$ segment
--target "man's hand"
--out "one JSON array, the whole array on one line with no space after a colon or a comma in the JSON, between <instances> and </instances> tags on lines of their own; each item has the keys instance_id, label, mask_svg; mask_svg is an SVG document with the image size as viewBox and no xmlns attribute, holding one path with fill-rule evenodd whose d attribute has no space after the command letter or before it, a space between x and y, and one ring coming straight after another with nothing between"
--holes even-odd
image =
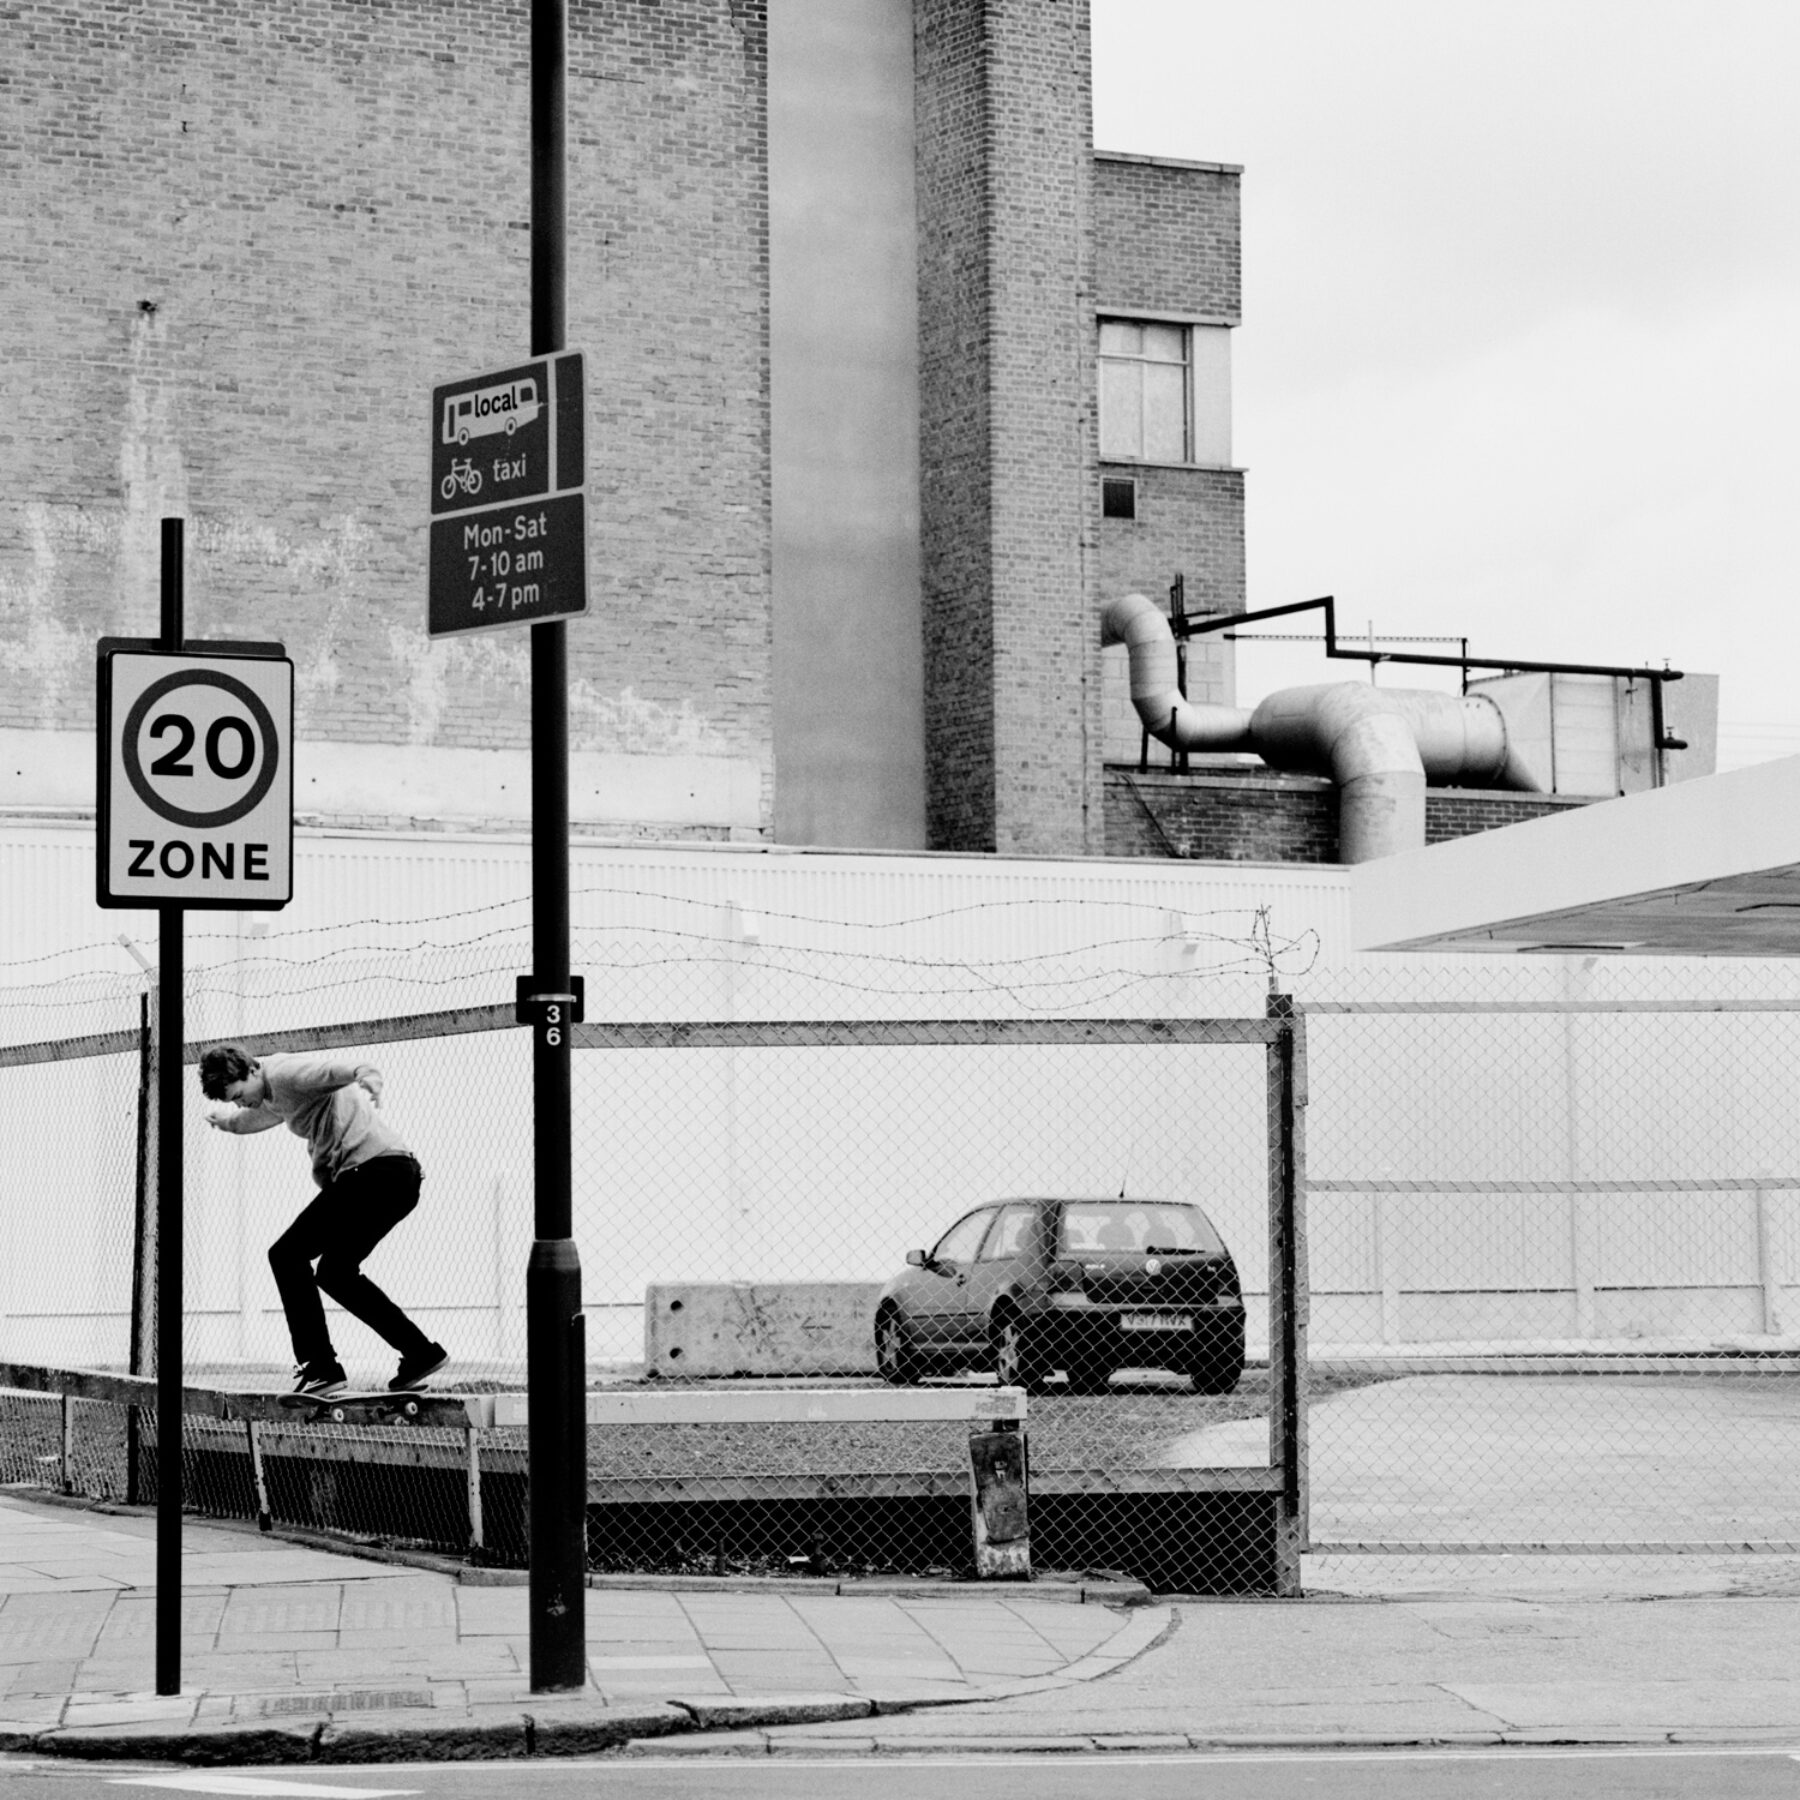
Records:
<instances>
[{"instance_id":1,"label":"man's hand","mask_svg":"<svg viewBox=\"0 0 1800 1800\"><path fill-rule=\"evenodd\" d=\"M230 1122L236 1115L239 1109L227 1103L214 1103L206 1108L205 1115L207 1124L215 1129L228 1130Z\"/></svg>"},{"instance_id":2,"label":"man's hand","mask_svg":"<svg viewBox=\"0 0 1800 1800\"><path fill-rule=\"evenodd\" d=\"M379 1109L381 1103L381 1096L383 1084L380 1070L371 1066L366 1066L357 1071L357 1081L367 1092L373 1105Z\"/></svg>"}]
</instances>

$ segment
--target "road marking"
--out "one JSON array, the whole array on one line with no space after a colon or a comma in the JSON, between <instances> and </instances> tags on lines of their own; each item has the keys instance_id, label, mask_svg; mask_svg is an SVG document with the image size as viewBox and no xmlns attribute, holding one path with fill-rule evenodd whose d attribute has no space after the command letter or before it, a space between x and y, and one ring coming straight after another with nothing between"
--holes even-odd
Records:
<instances>
[{"instance_id":1,"label":"road marking","mask_svg":"<svg viewBox=\"0 0 1800 1800\"><path fill-rule=\"evenodd\" d=\"M110 1785L138 1785L210 1794L244 1796L293 1796L308 1800L381 1800L385 1797L417 1795L421 1790L376 1789L226 1774L183 1773L167 1775L114 1779Z\"/></svg>"}]
</instances>

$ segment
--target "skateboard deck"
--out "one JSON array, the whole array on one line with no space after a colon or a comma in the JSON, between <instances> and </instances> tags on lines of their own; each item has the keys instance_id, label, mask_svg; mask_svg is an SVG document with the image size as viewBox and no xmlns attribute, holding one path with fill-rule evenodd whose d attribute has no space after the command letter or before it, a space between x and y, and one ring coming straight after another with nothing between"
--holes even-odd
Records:
<instances>
[{"instance_id":1,"label":"skateboard deck","mask_svg":"<svg viewBox=\"0 0 1800 1800\"><path fill-rule=\"evenodd\" d=\"M303 1414L308 1422L375 1424L404 1423L443 1423L441 1416L446 1405L460 1415L463 1409L459 1399L427 1389L398 1391L384 1390L347 1390L331 1396L284 1394L278 1397L281 1407Z\"/></svg>"}]
</instances>

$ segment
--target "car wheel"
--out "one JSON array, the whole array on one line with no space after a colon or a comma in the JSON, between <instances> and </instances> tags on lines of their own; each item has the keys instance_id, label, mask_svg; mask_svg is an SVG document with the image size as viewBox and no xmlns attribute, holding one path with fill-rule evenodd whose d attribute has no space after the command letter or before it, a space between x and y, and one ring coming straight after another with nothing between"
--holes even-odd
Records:
<instances>
[{"instance_id":1,"label":"car wheel","mask_svg":"<svg viewBox=\"0 0 1800 1800\"><path fill-rule=\"evenodd\" d=\"M902 1386L914 1384L918 1378L917 1359L907 1339L903 1322L896 1311L886 1310L878 1317L875 1330L875 1349L877 1369L882 1380L892 1385Z\"/></svg>"},{"instance_id":2,"label":"car wheel","mask_svg":"<svg viewBox=\"0 0 1800 1800\"><path fill-rule=\"evenodd\" d=\"M1047 1373L1029 1332L1017 1314L1007 1311L997 1315L993 1322L990 1335L992 1369L1001 1385L1022 1387L1029 1392L1041 1392Z\"/></svg>"},{"instance_id":3,"label":"car wheel","mask_svg":"<svg viewBox=\"0 0 1800 1800\"><path fill-rule=\"evenodd\" d=\"M1224 1395L1234 1391L1243 1372L1244 1360L1241 1354L1233 1350L1214 1350L1197 1355L1187 1369L1195 1392L1207 1395Z\"/></svg>"}]
</instances>

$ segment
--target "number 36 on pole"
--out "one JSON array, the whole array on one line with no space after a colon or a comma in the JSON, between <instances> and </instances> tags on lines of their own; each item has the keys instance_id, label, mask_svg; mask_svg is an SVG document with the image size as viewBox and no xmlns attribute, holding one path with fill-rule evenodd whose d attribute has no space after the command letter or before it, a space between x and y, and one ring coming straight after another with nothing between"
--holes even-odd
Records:
<instances>
[{"instance_id":1,"label":"number 36 on pole","mask_svg":"<svg viewBox=\"0 0 1800 1800\"><path fill-rule=\"evenodd\" d=\"M292 893L293 667L279 644L202 642L169 654L144 641L109 638L99 642L97 776L98 817L97 900L102 907L178 907L271 910L287 905Z\"/></svg>"}]
</instances>

